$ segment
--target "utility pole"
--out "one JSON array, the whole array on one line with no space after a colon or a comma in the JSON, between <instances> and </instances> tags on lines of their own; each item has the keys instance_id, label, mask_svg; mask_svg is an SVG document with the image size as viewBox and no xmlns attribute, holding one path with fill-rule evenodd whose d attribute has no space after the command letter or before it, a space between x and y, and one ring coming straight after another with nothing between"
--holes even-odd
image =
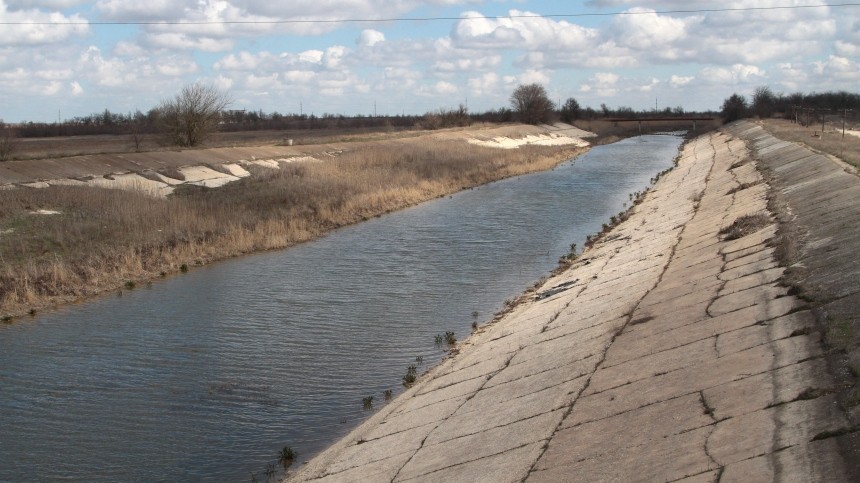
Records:
<instances>
[{"instance_id":1,"label":"utility pole","mask_svg":"<svg viewBox=\"0 0 860 483\"><path fill-rule=\"evenodd\" d=\"M842 137L844 140L845 134L845 123L847 115L847 112L853 112L853 109L851 109L843 108L842 127Z\"/></svg>"}]
</instances>

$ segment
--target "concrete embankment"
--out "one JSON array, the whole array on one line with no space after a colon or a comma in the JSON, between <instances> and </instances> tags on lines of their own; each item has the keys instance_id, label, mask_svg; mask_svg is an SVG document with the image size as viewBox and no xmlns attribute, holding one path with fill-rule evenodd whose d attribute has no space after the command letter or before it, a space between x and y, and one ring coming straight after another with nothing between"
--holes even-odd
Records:
<instances>
[{"instance_id":1,"label":"concrete embankment","mask_svg":"<svg viewBox=\"0 0 860 483\"><path fill-rule=\"evenodd\" d=\"M768 210L768 190L743 139L728 131L704 135L686 144L677 167L661 179L627 219L586 252L570 269L548 281L540 290L558 293L521 304L502 319L479 330L451 357L425 375L419 382L293 476L296 481L656 481L848 480L837 437L852 427L837 403L813 312L781 282L785 270L775 258L776 221Z\"/></svg>"}]
</instances>

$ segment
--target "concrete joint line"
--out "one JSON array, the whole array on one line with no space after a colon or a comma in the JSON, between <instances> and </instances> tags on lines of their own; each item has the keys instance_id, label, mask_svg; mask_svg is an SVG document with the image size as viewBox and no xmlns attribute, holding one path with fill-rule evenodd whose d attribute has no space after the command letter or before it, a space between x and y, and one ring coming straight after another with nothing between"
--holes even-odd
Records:
<instances>
[{"instance_id":1,"label":"concrete joint line","mask_svg":"<svg viewBox=\"0 0 860 483\"><path fill-rule=\"evenodd\" d=\"M522 348L520 348L509 356L502 368L490 374L477 390L464 399L460 405L446 417L442 419L429 431L427 433L421 441L418 447L397 471L391 479L391 483L395 481L404 468L410 463L415 456L424 446L430 435L451 417L457 413L468 401L475 397L480 391L484 389L492 378L509 366L511 361Z\"/></svg>"}]
</instances>

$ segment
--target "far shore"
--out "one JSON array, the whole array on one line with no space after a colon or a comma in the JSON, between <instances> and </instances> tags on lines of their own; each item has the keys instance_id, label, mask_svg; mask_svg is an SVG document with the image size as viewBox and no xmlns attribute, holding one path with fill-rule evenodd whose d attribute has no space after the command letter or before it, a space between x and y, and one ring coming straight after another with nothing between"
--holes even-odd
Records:
<instances>
[{"instance_id":1,"label":"far shore","mask_svg":"<svg viewBox=\"0 0 860 483\"><path fill-rule=\"evenodd\" d=\"M0 249L5 261L0 273L0 316L4 321L111 291L131 290L150 281L238 255L292 246L318 237L337 228L500 179L550 169L588 150L588 143L569 135L573 126L548 127L509 125L452 129L377 140L343 141L312 145L241 147L172 152L90 155L77 158L17 161L0 166L0 213Z\"/></svg>"}]
</instances>

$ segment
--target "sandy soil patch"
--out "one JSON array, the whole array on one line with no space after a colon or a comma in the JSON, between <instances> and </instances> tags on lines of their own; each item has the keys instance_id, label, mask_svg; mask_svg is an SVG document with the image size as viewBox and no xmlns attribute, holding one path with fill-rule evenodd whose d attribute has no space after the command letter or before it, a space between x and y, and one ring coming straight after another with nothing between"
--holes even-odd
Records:
<instances>
[{"instance_id":1,"label":"sandy soil patch","mask_svg":"<svg viewBox=\"0 0 860 483\"><path fill-rule=\"evenodd\" d=\"M501 136L486 140L472 138L468 140L469 143L486 147L505 149L516 149L525 145L555 146L568 145L573 145L579 147L588 147L590 143L581 139L552 133L541 135L530 135L520 138L513 138Z\"/></svg>"}]
</instances>

